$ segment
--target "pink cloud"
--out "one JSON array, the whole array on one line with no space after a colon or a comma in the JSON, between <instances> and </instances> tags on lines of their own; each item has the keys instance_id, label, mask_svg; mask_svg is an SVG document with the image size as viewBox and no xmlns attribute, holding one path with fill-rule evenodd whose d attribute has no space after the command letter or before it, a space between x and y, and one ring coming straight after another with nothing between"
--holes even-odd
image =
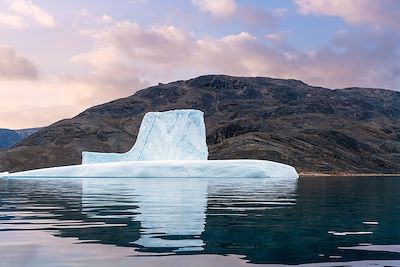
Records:
<instances>
[{"instance_id":1,"label":"pink cloud","mask_svg":"<svg viewBox=\"0 0 400 267\"><path fill-rule=\"evenodd\" d=\"M379 27L386 26L398 30L398 25L400 25L400 1L396 0L350 0L295 0L296 5L297 3L299 13L306 15L312 14L317 15L335 16L340 17L348 23L351 24L368 24L375 27Z\"/></svg>"},{"instance_id":2,"label":"pink cloud","mask_svg":"<svg viewBox=\"0 0 400 267\"><path fill-rule=\"evenodd\" d=\"M156 26L144 28L135 23L127 21L118 23L94 35L97 44L92 51L75 56L71 61L88 66L92 73L105 74L110 73L110 65L114 69L126 69L120 72L139 77L151 83L155 83L161 80L167 81L205 73L222 73L241 76L270 76L301 79L312 84L330 87L361 86L386 86L394 89L398 84L398 72L400 68L397 42L395 38L381 32L353 35L342 32L335 34L330 45L318 47L309 51L294 48L285 43L282 37L284 33L278 33L267 35L267 39L274 41L272 46L246 32L224 36L220 38L205 37L196 38L183 30L173 26Z\"/></svg>"},{"instance_id":3,"label":"pink cloud","mask_svg":"<svg viewBox=\"0 0 400 267\"><path fill-rule=\"evenodd\" d=\"M0 47L0 88L8 88L0 91L0 98L10 100L3 104L0 119L4 127L24 128L47 124L61 118L74 115L93 105L133 94L137 90L156 83L191 78L199 75L214 73L242 76L266 76L282 78L296 78L313 85L337 88L351 86L399 88L400 80L400 62L398 38L383 31L377 31L356 34L340 31L333 35L329 44L306 50L295 48L285 40L291 37L285 32L276 32L259 38L248 32L241 32L218 37L198 36L178 27L170 25L156 25L145 27L130 21L102 23L102 28L87 33L86 37L94 42L85 52L71 56L68 68L80 71L51 75L43 71L37 80L38 72L33 63L17 54L12 48Z\"/></svg>"},{"instance_id":4,"label":"pink cloud","mask_svg":"<svg viewBox=\"0 0 400 267\"><path fill-rule=\"evenodd\" d=\"M27 59L17 55L15 50L10 47L0 46L0 79L10 80L21 79L38 79L38 71L36 67L32 62Z\"/></svg>"},{"instance_id":5,"label":"pink cloud","mask_svg":"<svg viewBox=\"0 0 400 267\"><path fill-rule=\"evenodd\" d=\"M14 14L12 14L0 13L0 23L9 27L21 30L25 28L26 26L22 18L21 17Z\"/></svg>"},{"instance_id":6,"label":"pink cloud","mask_svg":"<svg viewBox=\"0 0 400 267\"><path fill-rule=\"evenodd\" d=\"M275 43L279 43L283 42L284 38L285 38L283 34L279 33L269 33L271 34L266 34L266 39L270 41Z\"/></svg>"},{"instance_id":7,"label":"pink cloud","mask_svg":"<svg viewBox=\"0 0 400 267\"><path fill-rule=\"evenodd\" d=\"M286 9L264 9L256 8L248 6L242 6L238 8L239 19L243 19L243 21L247 24L251 26L260 27L275 27L277 24L280 18L282 18L287 11Z\"/></svg>"},{"instance_id":8,"label":"pink cloud","mask_svg":"<svg viewBox=\"0 0 400 267\"><path fill-rule=\"evenodd\" d=\"M201 12L206 12L210 13L214 16L220 18L226 18L231 16L234 15L237 6L235 0L192 0L193 4L199 8Z\"/></svg>"},{"instance_id":9,"label":"pink cloud","mask_svg":"<svg viewBox=\"0 0 400 267\"><path fill-rule=\"evenodd\" d=\"M56 25L54 18L40 7L34 4L32 1L28 0L13 0L10 4L10 9L15 12L19 14L30 16L32 17L38 22L42 25L46 27L51 28L55 27Z\"/></svg>"}]
</instances>

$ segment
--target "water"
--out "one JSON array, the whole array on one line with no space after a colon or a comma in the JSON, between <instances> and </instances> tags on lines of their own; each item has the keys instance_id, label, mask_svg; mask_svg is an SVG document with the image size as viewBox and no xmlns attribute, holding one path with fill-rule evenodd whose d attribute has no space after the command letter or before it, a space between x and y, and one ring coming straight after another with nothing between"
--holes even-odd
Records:
<instances>
[{"instance_id":1,"label":"water","mask_svg":"<svg viewBox=\"0 0 400 267\"><path fill-rule=\"evenodd\" d=\"M400 266L400 177L308 177L298 179L143 179L0 179L0 266L8 267L21 266L200 266L268 266L305 264L315 266Z\"/></svg>"}]
</instances>

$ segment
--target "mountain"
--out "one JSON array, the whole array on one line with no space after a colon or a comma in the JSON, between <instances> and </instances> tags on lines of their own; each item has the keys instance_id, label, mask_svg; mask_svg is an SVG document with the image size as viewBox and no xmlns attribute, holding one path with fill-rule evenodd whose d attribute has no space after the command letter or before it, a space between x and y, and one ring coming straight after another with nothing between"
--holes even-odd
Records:
<instances>
[{"instance_id":1,"label":"mountain","mask_svg":"<svg viewBox=\"0 0 400 267\"><path fill-rule=\"evenodd\" d=\"M18 134L18 133L13 130L5 129L0 129L0 149L8 148L19 142L21 139L21 138Z\"/></svg>"},{"instance_id":2,"label":"mountain","mask_svg":"<svg viewBox=\"0 0 400 267\"><path fill-rule=\"evenodd\" d=\"M32 128L28 129L15 130L5 129L0 129L0 149L4 149L9 148L16 144L30 135L38 131L40 129L38 128Z\"/></svg>"},{"instance_id":3,"label":"mountain","mask_svg":"<svg viewBox=\"0 0 400 267\"><path fill-rule=\"evenodd\" d=\"M40 130L9 150L0 153L0 171L18 171L46 167L81 163L81 151L118 152L125 152L133 145L142 119L146 112L186 108L200 109L204 111L207 130L207 140L211 159L223 159L246 158L272 160L293 165L301 172L350 173L400 173L400 92L380 89L361 88L331 89L310 86L300 81L257 77L234 77L218 75L208 75L185 81L178 81L151 87L137 92L134 95L90 108L73 118L60 121Z\"/></svg>"},{"instance_id":4,"label":"mountain","mask_svg":"<svg viewBox=\"0 0 400 267\"><path fill-rule=\"evenodd\" d=\"M33 134L39 131L41 129L39 128L26 128L28 129L13 130L22 138L20 139L24 139Z\"/></svg>"}]
</instances>

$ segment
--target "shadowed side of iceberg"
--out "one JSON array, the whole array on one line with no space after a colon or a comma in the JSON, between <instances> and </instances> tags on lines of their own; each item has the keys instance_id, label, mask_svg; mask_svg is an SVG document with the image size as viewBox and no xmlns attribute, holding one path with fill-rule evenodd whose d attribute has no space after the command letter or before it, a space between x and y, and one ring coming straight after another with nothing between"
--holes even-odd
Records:
<instances>
[{"instance_id":1,"label":"shadowed side of iceberg","mask_svg":"<svg viewBox=\"0 0 400 267\"><path fill-rule=\"evenodd\" d=\"M191 178L204 177L227 178L225 177L240 178L250 177L253 178L284 177L299 178L296 170L291 166L275 162L259 160L185 160L181 161L169 160L165 161L146 161L124 162L101 163L50 168L21 172L7 175L6 177L15 178L31 177L46 178L52 178L85 177L89 178L100 177L131 178L135 177L142 178L148 177L171 178Z\"/></svg>"}]
</instances>

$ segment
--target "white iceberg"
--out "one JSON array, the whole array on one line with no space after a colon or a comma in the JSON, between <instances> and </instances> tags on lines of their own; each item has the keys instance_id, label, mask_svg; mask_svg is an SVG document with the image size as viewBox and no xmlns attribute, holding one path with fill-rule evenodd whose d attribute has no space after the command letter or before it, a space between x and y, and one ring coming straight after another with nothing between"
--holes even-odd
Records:
<instances>
[{"instance_id":1,"label":"white iceberg","mask_svg":"<svg viewBox=\"0 0 400 267\"><path fill-rule=\"evenodd\" d=\"M207 160L208 154L208 149L206 143L206 138L204 121L202 112L195 110L174 110L165 112L150 112L145 115L139 130L136 142L132 148L128 152L120 154L118 153L108 153L82 152L82 164L109 162L167 160Z\"/></svg>"},{"instance_id":2,"label":"white iceberg","mask_svg":"<svg viewBox=\"0 0 400 267\"><path fill-rule=\"evenodd\" d=\"M120 178L141 177L164 177L168 178L199 177L286 177L299 178L296 170L291 166L275 162L260 160L207 160L208 154L203 112L196 110L186 109L188 110L175 110L163 112L150 112L145 115L141 124L136 142L132 148L126 153L108 153L82 152L82 165L48 168L2 175L4 177L116 177Z\"/></svg>"}]
</instances>

